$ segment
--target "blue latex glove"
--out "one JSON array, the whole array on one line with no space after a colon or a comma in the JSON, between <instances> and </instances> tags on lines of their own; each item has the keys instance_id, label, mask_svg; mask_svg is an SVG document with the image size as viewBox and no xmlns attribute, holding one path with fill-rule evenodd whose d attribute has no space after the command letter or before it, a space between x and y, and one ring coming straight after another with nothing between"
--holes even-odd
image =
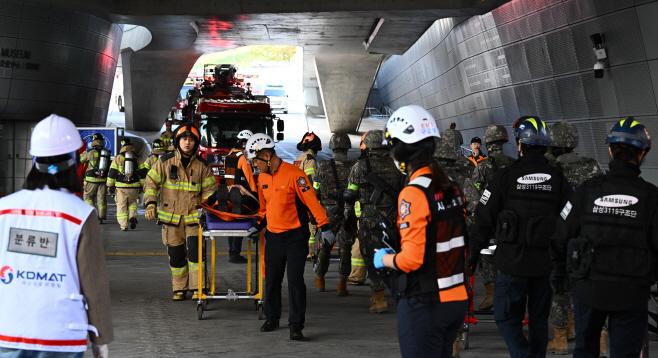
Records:
<instances>
[{"instance_id":1,"label":"blue latex glove","mask_svg":"<svg viewBox=\"0 0 658 358\"><path fill-rule=\"evenodd\" d=\"M394 254L395 252L393 249L389 248L383 248L376 251L374 257L374 267L378 269L387 267L383 264L383 256L389 254Z\"/></svg>"}]
</instances>

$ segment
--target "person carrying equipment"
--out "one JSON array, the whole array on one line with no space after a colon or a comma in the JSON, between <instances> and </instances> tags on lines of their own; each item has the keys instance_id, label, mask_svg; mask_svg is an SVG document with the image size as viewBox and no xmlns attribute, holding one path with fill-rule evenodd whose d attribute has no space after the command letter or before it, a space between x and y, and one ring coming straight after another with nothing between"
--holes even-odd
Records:
<instances>
[{"instance_id":1,"label":"person carrying equipment","mask_svg":"<svg viewBox=\"0 0 658 358\"><path fill-rule=\"evenodd\" d=\"M391 226L385 225L390 247L380 248L374 256L375 266L381 273L390 275L390 285L394 297L398 302L398 335L402 357L451 357L458 329L462 326L468 307L468 296L464 282L463 266L467 228L464 215L465 202L461 191L432 158L435 148L435 138L440 138L433 116L420 106L411 105L400 108L392 114L386 126L386 142L391 148L391 156L400 170L410 177L410 181L397 198L398 206L397 221Z\"/></svg>"},{"instance_id":2,"label":"person carrying equipment","mask_svg":"<svg viewBox=\"0 0 658 358\"><path fill-rule=\"evenodd\" d=\"M583 157L572 151L579 145L579 134L576 126L570 122L562 121L553 124L550 129L551 146L550 150L553 160L552 164L559 166L574 189L588 179L605 174L596 159ZM547 353L568 354L568 346L567 341L575 338L572 289L570 284L569 289L563 294L554 293L551 306L551 322L554 328L555 337L547 346ZM601 355L605 357L607 349L605 342L606 331L601 332Z\"/></svg>"},{"instance_id":3,"label":"person carrying equipment","mask_svg":"<svg viewBox=\"0 0 658 358\"><path fill-rule=\"evenodd\" d=\"M372 292L370 313L382 313L387 312L387 305L385 294L386 286L382 278L378 275L373 263L373 258L376 250L382 246L382 233L378 226L381 216L392 220L395 214L397 197L401 188L402 174L388 154L388 148L382 144L383 134L381 130L371 130L366 135L364 142L367 153L366 157L360 160L352 167L348 180L349 184L342 197L345 203L345 231L350 232L356 232L357 225L354 205L356 200L360 201L361 211L358 233L361 251L371 283Z\"/></svg>"},{"instance_id":4,"label":"person carrying equipment","mask_svg":"<svg viewBox=\"0 0 658 358\"><path fill-rule=\"evenodd\" d=\"M87 163L88 167L84 179L84 201L93 206L97 207L99 222L101 225L106 218L107 206L106 200L107 188L106 183L111 160L111 154L109 150L105 148L104 137L99 133L95 133L92 137L91 148L81 155L81 163Z\"/></svg>"},{"instance_id":5,"label":"person carrying equipment","mask_svg":"<svg viewBox=\"0 0 658 358\"><path fill-rule=\"evenodd\" d=\"M87 339L91 340L91 350L94 358L108 358L108 345L114 338L110 302L110 293L105 261L105 255L96 211L73 194L80 186L77 170L81 140L78 130L70 120L53 114L41 121L35 126L31 136L30 153L34 158L34 163L20 191L0 199L0 282L0 357L67 357L82 358L87 348ZM36 272L36 279L29 277Z\"/></svg>"},{"instance_id":6,"label":"person carrying equipment","mask_svg":"<svg viewBox=\"0 0 658 358\"><path fill-rule=\"evenodd\" d=\"M179 125L174 142L176 150L161 157L148 173L146 180L145 200L147 208L145 214L147 220L153 220L156 216L163 225L162 230L163 243L167 246L170 267L172 272L173 301L185 300L188 289L197 291L200 273L205 286L206 279L203 267L199 268L198 249L199 221L196 206L213 194L217 187L216 181L207 161L197 155L199 144L199 130L190 122ZM161 209L157 210L158 193L161 189ZM196 291L192 299L196 299Z\"/></svg>"},{"instance_id":7,"label":"person carrying equipment","mask_svg":"<svg viewBox=\"0 0 658 358\"><path fill-rule=\"evenodd\" d=\"M264 309L266 321L261 328L261 332L269 332L278 328L281 315L281 285L285 274L287 274L290 305L289 326L291 340L304 340L302 331L304 327L306 306L306 287L304 283L304 269L308 250L307 239L309 235L309 211L315 217L322 232L322 242L332 246L335 242L335 238L324 210L317 199L307 175L297 167L282 161L276 154L273 139L266 134L258 133L250 137L246 146L246 152L254 167L260 170L259 182L260 220L256 226L250 229L250 238L258 240L260 231L266 227L265 238L265 302Z\"/></svg>"},{"instance_id":8,"label":"person carrying equipment","mask_svg":"<svg viewBox=\"0 0 658 358\"><path fill-rule=\"evenodd\" d=\"M298 150L303 152L295 159L294 164L304 171L304 172L308 177L312 185L314 180L314 176L318 170L317 163L315 158L318 152L322 150L322 146L320 138L312 132L306 132L302 139L297 145L297 150ZM307 260L314 260L317 255L317 241L316 243L317 225L314 223L315 219L311 216L309 227L310 235L308 243L309 249Z\"/></svg>"},{"instance_id":9,"label":"person carrying equipment","mask_svg":"<svg viewBox=\"0 0 658 358\"><path fill-rule=\"evenodd\" d=\"M548 340L548 319L550 311L552 294L549 279L552 267L548 250L549 240L554 231L559 211L571 194L571 187L559 168L551 167L544 156L550 143L548 129L545 123L537 117L522 117L515 132L520 159L507 167L499 170L483 193L475 212L475 221L470 231L471 237L469 255L466 261L465 271L469 276L473 274L478 264L481 250L489 246L489 240L495 231L497 246L493 260L494 268L499 271L494 292L494 320L508 347L511 357L545 357ZM529 339L524 336L522 328L527 306L529 314Z\"/></svg>"},{"instance_id":10,"label":"person carrying equipment","mask_svg":"<svg viewBox=\"0 0 658 358\"><path fill-rule=\"evenodd\" d=\"M137 199L140 191L145 181L140 175L144 168L142 161L137 155L130 138L121 139L121 145L120 154L115 157L111 165L107 180L107 184L110 194L116 193L115 199L117 206L117 219L122 231L127 230L129 223L131 229L135 229L138 222L137 203Z\"/></svg>"},{"instance_id":11,"label":"person carrying equipment","mask_svg":"<svg viewBox=\"0 0 658 358\"><path fill-rule=\"evenodd\" d=\"M321 162L313 184L316 195L328 216L331 229L336 233L339 249L339 274L340 278L337 289L338 296L345 296L349 294L346 287L351 268L351 252L355 237L354 232L347 232L344 228L344 208L343 191L347 188L349 172L357 160L347 157L347 150L351 148L351 142L348 135L344 133L332 134L329 144L329 148L334 151L332 159ZM325 292L325 275L328 270L331 253L333 246L322 243L315 268L317 276L315 284L320 292Z\"/></svg>"},{"instance_id":12,"label":"person carrying equipment","mask_svg":"<svg viewBox=\"0 0 658 358\"><path fill-rule=\"evenodd\" d=\"M611 160L608 173L584 181L576 190L560 212L555 233L551 239L550 253L554 265L550 283L557 295L563 295L568 289L568 278L574 281L573 291L576 335L576 346L573 357L595 357L600 355L600 333L607 318L611 357L638 357L642 351L648 318L647 299L650 294L650 286L656 282L656 265L655 258L658 251L658 188L640 177L640 167L651 148L651 138L646 127L632 117L628 117L612 126L607 135Z\"/></svg>"}]
</instances>

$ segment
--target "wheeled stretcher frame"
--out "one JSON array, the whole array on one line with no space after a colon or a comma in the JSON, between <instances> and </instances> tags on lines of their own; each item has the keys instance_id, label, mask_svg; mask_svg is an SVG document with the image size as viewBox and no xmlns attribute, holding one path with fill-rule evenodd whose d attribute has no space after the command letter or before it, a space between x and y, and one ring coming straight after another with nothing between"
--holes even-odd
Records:
<instances>
[{"instance_id":1,"label":"wheeled stretcher frame","mask_svg":"<svg viewBox=\"0 0 658 358\"><path fill-rule=\"evenodd\" d=\"M203 275L198 275L199 279L197 293L198 297L197 306L198 319L201 320L203 315L203 311L207 309L207 300L226 300L253 299L258 313L259 320L264 319L264 304L263 289L264 267L264 242L262 232L260 240L256 244L256 258L255 263L257 275L257 287L254 291L252 266L253 260L252 242L248 237L248 230L208 230L205 225L205 209L199 209L200 223L198 237L199 265L205 269L205 249L204 240L211 240L211 255L210 266L211 270L210 279L210 286L207 294L203 292ZM247 284L247 290L244 292L236 292L229 288L226 292L217 292L216 281L216 239L222 237L247 237L248 246L247 249L247 273L248 277Z\"/></svg>"}]
</instances>

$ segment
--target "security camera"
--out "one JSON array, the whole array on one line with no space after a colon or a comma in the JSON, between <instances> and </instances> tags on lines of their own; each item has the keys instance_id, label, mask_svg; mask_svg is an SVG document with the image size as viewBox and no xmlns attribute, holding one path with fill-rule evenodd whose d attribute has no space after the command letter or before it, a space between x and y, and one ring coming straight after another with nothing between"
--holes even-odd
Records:
<instances>
[{"instance_id":1,"label":"security camera","mask_svg":"<svg viewBox=\"0 0 658 358\"><path fill-rule=\"evenodd\" d=\"M602 78L604 75L604 71L605 67L603 62L599 61L597 62L596 62L594 66L594 70L595 78Z\"/></svg>"}]
</instances>

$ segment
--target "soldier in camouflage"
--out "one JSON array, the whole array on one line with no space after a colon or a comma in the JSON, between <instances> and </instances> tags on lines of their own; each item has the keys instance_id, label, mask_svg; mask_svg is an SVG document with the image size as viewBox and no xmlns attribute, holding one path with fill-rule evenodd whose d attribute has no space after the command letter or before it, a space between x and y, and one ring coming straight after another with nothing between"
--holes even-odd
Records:
<instances>
[{"instance_id":1,"label":"soldier in camouflage","mask_svg":"<svg viewBox=\"0 0 658 358\"><path fill-rule=\"evenodd\" d=\"M384 282L375 269L373 261L375 250L383 247L382 238L382 232L378 225L380 221L380 214L390 221L394 221L397 217L397 197L384 192L372 201L375 188L373 184L369 183L366 177L370 171L374 173L394 190L398 192L401 190L402 174L396 167L393 161L389 156L387 148L383 144L383 134L381 130L370 130L364 139L367 152L366 158L360 160L353 166L349 175L349 184L344 194L346 229L353 232L356 227L356 219L354 211L354 202L358 199L361 206L361 216L358 234L362 253L371 282L372 294L370 312L382 313L387 311L387 305L384 293L386 287Z\"/></svg>"},{"instance_id":2,"label":"soldier in camouflage","mask_svg":"<svg viewBox=\"0 0 658 358\"><path fill-rule=\"evenodd\" d=\"M313 187L317 197L327 214L332 232L336 233L340 256L339 269L340 280L337 288L338 296L345 296L349 293L346 287L351 270L351 250L354 243L354 233L346 231L344 227L344 218L343 191L348 187L348 177L352 168L358 160L347 157L347 150L352 146L348 135L343 133L332 135L328 147L333 150L333 158L320 163L314 179ZM324 277L328 269L332 246L322 245L319 250L315 271L317 275L315 284L320 292L325 292L325 281Z\"/></svg>"},{"instance_id":3,"label":"soldier in camouflage","mask_svg":"<svg viewBox=\"0 0 658 358\"><path fill-rule=\"evenodd\" d=\"M470 178L476 166L464 156L461 152L461 147L463 144L463 138L462 134L451 125L450 129L445 130L441 135L442 137L446 134L456 139L458 143L458 158L454 166L462 168L458 171Z\"/></svg>"},{"instance_id":4,"label":"soldier in camouflage","mask_svg":"<svg viewBox=\"0 0 658 358\"><path fill-rule=\"evenodd\" d=\"M579 134L576 126L569 122L563 121L554 124L550 127L551 157L547 156L550 161L561 168L565 176L574 189L588 179L604 174L602 167L595 159L580 156L572 150L579 145ZM553 295L550 317L555 330L555 338L547 345L547 353L568 354L567 340L575 338L572 291L568 290L564 295ZM605 331L603 331L601 341L601 351L606 351L605 340Z\"/></svg>"},{"instance_id":5,"label":"soldier in camouflage","mask_svg":"<svg viewBox=\"0 0 658 358\"><path fill-rule=\"evenodd\" d=\"M515 159L504 154L503 149L503 144L509 141L508 133L503 125L488 125L485 131L484 139L489 155L486 159L479 162L472 175L472 179L478 189L482 192L487 186L498 170L506 167L513 163ZM480 268L483 279L483 283L485 287L486 297L478 306L478 310L491 310L493 307L493 296L497 274L491 261L491 255L480 255Z\"/></svg>"}]
</instances>

